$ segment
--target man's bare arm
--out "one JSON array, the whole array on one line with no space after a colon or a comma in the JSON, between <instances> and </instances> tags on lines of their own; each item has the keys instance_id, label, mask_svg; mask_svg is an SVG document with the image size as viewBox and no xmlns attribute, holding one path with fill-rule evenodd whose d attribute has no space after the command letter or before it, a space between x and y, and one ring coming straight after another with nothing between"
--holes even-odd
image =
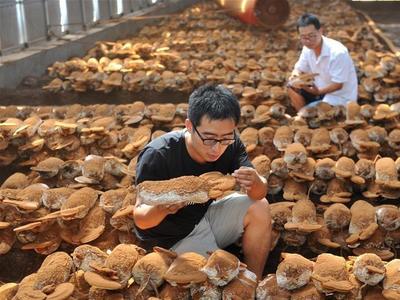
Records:
<instances>
[{"instance_id":1,"label":"man's bare arm","mask_svg":"<svg viewBox=\"0 0 400 300\"><path fill-rule=\"evenodd\" d=\"M325 95L341 89L343 87L343 83L333 83L323 88L318 89L316 86L304 86L303 89L308 92L316 96L321 95Z\"/></svg>"},{"instance_id":2,"label":"man's bare arm","mask_svg":"<svg viewBox=\"0 0 400 300\"><path fill-rule=\"evenodd\" d=\"M184 206L184 204L167 205L153 206L141 203L140 197L137 197L133 218L137 227L141 229L148 229L156 226L160 224L164 220L167 215L171 214L175 214L178 210Z\"/></svg>"}]
</instances>

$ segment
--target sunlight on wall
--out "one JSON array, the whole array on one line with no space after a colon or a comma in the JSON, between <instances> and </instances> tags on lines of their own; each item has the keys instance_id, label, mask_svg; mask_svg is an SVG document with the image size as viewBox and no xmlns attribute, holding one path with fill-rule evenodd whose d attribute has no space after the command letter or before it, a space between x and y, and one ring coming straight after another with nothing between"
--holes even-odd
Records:
<instances>
[{"instance_id":1,"label":"sunlight on wall","mask_svg":"<svg viewBox=\"0 0 400 300\"><path fill-rule=\"evenodd\" d=\"M65 32L68 28L68 24L67 26L68 20L68 13L67 4L67 0L59 0L60 10L60 18L61 32Z\"/></svg>"},{"instance_id":2,"label":"sunlight on wall","mask_svg":"<svg viewBox=\"0 0 400 300\"><path fill-rule=\"evenodd\" d=\"M99 20L100 18L99 4L98 0L92 0L93 13L93 17L92 21L95 22Z\"/></svg>"},{"instance_id":3,"label":"sunlight on wall","mask_svg":"<svg viewBox=\"0 0 400 300\"><path fill-rule=\"evenodd\" d=\"M28 39L27 38L26 30L25 26L26 22L25 15L24 7L23 3L17 1L16 8L18 28L18 35L19 43L22 44L26 43Z\"/></svg>"},{"instance_id":4,"label":"sunlight on wall","mask_svg":"<svg viewBox=\"0 0 400 300\"><path fill-rule=\"evenodd\" d=\"M123 1L121 0L117 0L117 14L122 14L123 12Z\"/></svg>"}]
</instances>

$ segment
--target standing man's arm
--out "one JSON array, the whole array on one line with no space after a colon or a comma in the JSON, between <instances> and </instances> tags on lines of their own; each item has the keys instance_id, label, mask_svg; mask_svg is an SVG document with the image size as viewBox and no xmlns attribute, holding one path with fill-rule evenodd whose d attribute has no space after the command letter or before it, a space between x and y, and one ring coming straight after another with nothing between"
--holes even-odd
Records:
<instances>
[{"instance_id":1,"label":"standing man's arm","mask_svg":"<svg viewBox=\"0 0 400 300\"><path fill-rule=\"evenodd\" d=\"M307 60L304 47L303 48L303 49L298 60L295 65L289 79L302 73L307 73L311 72L308 61Z\"/></svg>"},{"instance_id":2,"label":"standing man's arm","mask_svg":"<svg viewBox=\"0 0 400 300\"><path fill-rule=\"evenodd\" d=\"M333 82L325 87L318 89L315 85L311 86L304 86L303 89L308 92L316 96L323 95L325 95L336 91L342 89L343 85L343 83L339 83Z\"/></svg>"}]
</instances>

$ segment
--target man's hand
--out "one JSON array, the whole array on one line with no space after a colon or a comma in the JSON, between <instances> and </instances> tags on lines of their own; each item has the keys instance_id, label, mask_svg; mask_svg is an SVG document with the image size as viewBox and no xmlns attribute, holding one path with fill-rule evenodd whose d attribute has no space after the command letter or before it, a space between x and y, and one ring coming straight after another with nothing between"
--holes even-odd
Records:
<instances>
[{"instance_id":1,"label":"man's hand","mask_svg":"<svg viewBox=\"0 0 400 300\"><path fill-rule=\"evenodd\" d=\"M320 90L314 85L310 85L312 86L303 86L302 88L307 92L315 96L317 96L321 95Z\"/></svg>"},{"instance_id":2,"label":"man's hand","mask_svg":"<svg viewBox=\"0 0 400 300\"><path fill-rule=\"evenodd\" d=\"M249 167L245 167L243 166L236 170L235 170L233 174L232 174L235 178L238 184L247 192L252 188L254 184L259 182L260 181L259 176L255 169Z\"/></svg>"}]
</instances>

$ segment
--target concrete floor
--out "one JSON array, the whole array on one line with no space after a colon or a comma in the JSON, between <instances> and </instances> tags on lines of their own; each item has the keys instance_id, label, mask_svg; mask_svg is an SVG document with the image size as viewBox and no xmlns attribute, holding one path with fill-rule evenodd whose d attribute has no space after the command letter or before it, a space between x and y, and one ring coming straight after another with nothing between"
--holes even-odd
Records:
<instances>
[{"instance_id":1,"label":"concrete floor","mask_svg":"<svg viewBox=\"0 0 400 300\"><path fill-rule=\"evenodd\" d=\"M387 37L391 39L398 48L400 48L400 1L373 1L369 2L359 1L350 1L352 6L357 9L367 14L375 21L378 26L384 33Z\"/></svg>"}]
</instances>

